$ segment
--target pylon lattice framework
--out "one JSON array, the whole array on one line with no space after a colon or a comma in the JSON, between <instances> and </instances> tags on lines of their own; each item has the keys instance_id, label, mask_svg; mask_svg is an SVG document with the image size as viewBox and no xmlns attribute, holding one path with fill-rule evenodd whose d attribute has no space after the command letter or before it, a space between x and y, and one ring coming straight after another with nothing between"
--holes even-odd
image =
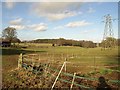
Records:
<instances>
[{"instance_id":1,"label":"pylon lattice framework","mask_svg":"<svg viewBox=\"0 0 120 90\"><path fill-rule=\"evenodd\" d=\"M114 33L113 34L112 23L113 20L110 14L107 15L103 17L106 19L103 21L105 23L105 27L104 31L103 40L106 40L107 37L113 37Z\"/></svg>"}]
</instances>

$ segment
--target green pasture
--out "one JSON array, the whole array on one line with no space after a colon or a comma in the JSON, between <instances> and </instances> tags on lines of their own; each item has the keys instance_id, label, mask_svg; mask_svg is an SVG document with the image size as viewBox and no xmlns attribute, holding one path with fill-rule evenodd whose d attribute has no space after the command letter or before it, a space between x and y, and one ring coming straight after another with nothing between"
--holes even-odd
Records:
<instances>
[{"instance_id":1,"label":"green pasture","mask_svg":"<svg viewBox=\"0 0 120 90\"><path fill-rule=\"evenodd\" d=\"M0 49L2 51L1 55L2 59L0 62L1 64L2 62L2 67L3 83L8 83L6 82L11 81L11 77L9 76L9 72L12 70L16 69L18 64L18 60L20 53L23 53L23 57L24 55L33 54L37 54L36 56L32 57L26 57L28 61L32 61L32 60L36 59L37 62L38 60L43 63L51 63L51 65L50 66L59 70L61 67L64 61L67 60L67 62L66 66L67 72L72 73L76 72L79 73L86 73L88 74L95 71L101 71L101 74L104 74L109 71L104 70L104 68L109 69L116 70L120 70L120 68L118 65L118 58L119 60L118 49L119 51L118 47L110 49L103 50L99 47L95 48L84 48L80 47L66 46L56 46L54 47L50 44L26 44L27 48L14 47L14 48L7 47L1 48ZM104 67L106 66L116 66L114 67ZM114 79L118 78L113 76L112 78ZM18 45L24 46L24 44L20 44ZM14 81L13 79L12 81Z\"/></svg>"},{"instance_id":2,"label":"green pasture","mask_svg":"<svg viewBox=\"0 0 120 90\"><path fill-rule=\"evenodd\" d=\"M38 54L39 56L34 57L36 58L40 58L41 60L54 61L60 61L64 62L66 57L67 61L77 65L103 65L101 66L106 65L111 65L116 64L114 65L118 64L118 58L119 60L118 53L118 47L111 49L103 50L102 51L100 47L96 48L87 48L67 46L59 46L53 47L49 44L40 44L38 45L43 47L33 47L36 44L30 44L33 45L32 47L22 48L0 48L2 51L2 63L3 69L8 67L8 69L10 69L9 66L12 68L13 67L17 67L17 63L18 57L20 53L27 54ZM20 44L23 45L25 44Z\"/></svg>"}]
</instances>

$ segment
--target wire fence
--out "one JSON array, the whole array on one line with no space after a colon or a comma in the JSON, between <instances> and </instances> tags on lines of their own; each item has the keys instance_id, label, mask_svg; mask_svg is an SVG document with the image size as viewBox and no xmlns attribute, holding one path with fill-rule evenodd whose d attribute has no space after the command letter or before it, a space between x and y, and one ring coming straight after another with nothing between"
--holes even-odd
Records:
<instances>
[{"instance_id":1,"label":"wire fence","mask_svg":"<svg viewBox=\"0 0 120 90\"><path fill-rule=\"evenodd\" d=\"M57 61L56 62L48 61L48 59L46 63L46 61L44 62L42 62L41 58L40 60L40 55L35 54L31 55L22 55L22 53L19 57L18 64L18 68L22 68L21 67L31 71L35 73L38 72L36 73L41 73L41 69L40 71L39 67L35 66L38 68L34 68L36 62L40 67L40 64L42 68L43 66L45 70L46 67L48 71L48 69L54 72L58 72L59 74L60 70L58 69L57 69L50 64L54 64L52 63L56 64L55 63L57 64L56 65L61 67L63 62L56 63ZM98 81L98 78L84 77L76 75L75 78L76 79L81 79L93 81ZM79 87L88 89L93 90L94 90L94 87L90 86L84 86L86 85L79 84L75 82L73 82L73 86L74 85L75 85ZM65 76L71 77L75 77L74 76L73 74L61 71L61 74ZM120 84L120 80L108 80L109 83L118 84L118 85ZM120 72L119 70L115 70L106 68L102 68L102 70L106 70L112 72L116 72L120 73ZM59 80L63 82L65 82L71 84L72 82L61 78L59 76L58 79ZM66 64L70 65L71 64L73 63L72 62L66 61ZM47 71L44 72L48 72L45 74L52 75L52 73ZM89 67L94 67L94 65L92 66L86 66ZM30 64L26 63L28 62L32 62ZM32 57L37 57L37 59L35 58ZM99 68L101 67L97 67L95 68ZM115 65L118 66L120 65ZM49 65L50 65L51 65L50 67ZM72 67L72 65L70 66ZM75 67L74 65L73 67ZM76 67L78 67L77 65Z\"/></svg>"}]
</instances>

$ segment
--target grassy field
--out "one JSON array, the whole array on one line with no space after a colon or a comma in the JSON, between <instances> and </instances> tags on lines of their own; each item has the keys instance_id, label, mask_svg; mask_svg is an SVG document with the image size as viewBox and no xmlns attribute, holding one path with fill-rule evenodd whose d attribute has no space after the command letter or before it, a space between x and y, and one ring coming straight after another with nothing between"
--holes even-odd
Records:
<instances>
[{"instance_id":1,"label":"grassy field","mask_svg":"<svg viewBox=\"0 0 120 90\"><path fill-rule=\"evenodd\" d=\"M118 65L118 61L119 57L118 52L118 47L111 49L103 50L102 51L100 47L94 48L83 48L79 47L65 46L60 46L52 47L51 44L26 44L27 48L0 48L2 51L2 66L3 82L5 85L8 81L12 80L10 76L9 77L9 72L12 70L16 69L17 67L18 60L20 53L29 54L38 54L38 56L33 57L36 58L40 59L40 61L55 63L51 65L52 67L60 69L61 66L65 60L66 57L68 63L67 64L67 72L72 73L76 72L79 73L89 73L94 71L95 70L101 70L105 68L110 69L116 70L120 70L119 66ZM109 77L112 79L116 79L119 77L113 76L111 78L111 74ZM20 44L21 46L25 44ZM60 63L57 63L58 62Z\"/></svg>"}]
</instances>

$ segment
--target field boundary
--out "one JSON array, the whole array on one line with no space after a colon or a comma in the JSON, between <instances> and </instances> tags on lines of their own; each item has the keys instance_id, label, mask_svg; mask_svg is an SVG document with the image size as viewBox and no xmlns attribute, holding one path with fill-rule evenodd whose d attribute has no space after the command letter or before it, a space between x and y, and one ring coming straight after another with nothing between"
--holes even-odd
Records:
<instances>
[{"instance_id":1,"label":"field boundary","mask_svg":"<svg viewBox=\"0 0 120 90\"><path fill-rule=\"evenodd\" d=\"M71 82L67 80L65 80L61 78L59 78L59 75L62 74L66 76L72 77L80 79L84 79L92 81L98 81L98 78L92 78L86 77L82 77L65 72L67 71L63 72L62 71L64 67L65 69L67 61L65 61L60 70L56 69L52 67L47 67L50 65L47 65L51 63L47 62L49 63L41 63L42 66L47 68L53 71L58 72L58 76L56 76L56 80L55 80L51 89L52 90L53 89L56 82L58 80L68 83L72 85L72 84L83 88L87 88L91 90L93 90L90 86L88 86L90 87L79 84L74 83L76 82ZM32 60L31 63L32 61L31 65L29 65L25 63L23 63L25 59L26 60L28 59L23 57L25 56L22 54L20 54L18 62L18 66L19 70L21 68L29 69L30 70L29 68L31 67L31 70L36 72L41 72L36 70L32 67L35 66L33 58ZM108 82L116 84L120 84L120 80L108 80ZM113 72L118 72L119 74L120 71L118 70L114 70L105 68L105 70L109 70ZM47 75L49 73L49 76L51 74L52 76L52 74L47 71L45 71Z\"/></svg>"}]
</instances>

